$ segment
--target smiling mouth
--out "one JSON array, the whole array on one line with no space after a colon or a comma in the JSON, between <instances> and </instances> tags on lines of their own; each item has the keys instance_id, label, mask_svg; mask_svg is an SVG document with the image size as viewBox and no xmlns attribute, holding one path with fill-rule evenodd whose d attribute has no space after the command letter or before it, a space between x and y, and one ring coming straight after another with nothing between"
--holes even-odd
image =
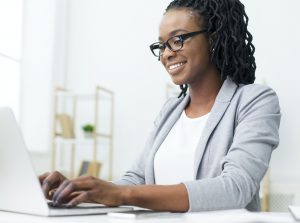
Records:
<instances>
[{"instance_id":1,"label":"smiling mouth","mask_svg":"<svg viewBox=\"0 0 300 223\"><path fill-rule=\"evenodd\" d=\"M187 62L185 61L186 62L181 62L171 65L167 67L168 69L169 74L173 76L174 75L175 75L179 74L182 70L184 66Z\"/></svg>"},{"instance_id":2,"label":"smiling mouth","mask_svg":"<svg viewBox=\"0 0 300 223\"><path fill-rule=\"evenodd\" d=\"M169 66L168 68L170 71L180 67L184 65L186 62L179 62L181 63L174 64Z\"/></svg>"}]
</instances>

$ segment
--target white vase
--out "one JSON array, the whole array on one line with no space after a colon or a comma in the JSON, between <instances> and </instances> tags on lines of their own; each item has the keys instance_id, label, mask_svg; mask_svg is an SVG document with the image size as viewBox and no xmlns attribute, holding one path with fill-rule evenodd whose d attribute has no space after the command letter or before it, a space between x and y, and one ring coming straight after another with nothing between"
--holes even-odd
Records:
<instances>
[{"instance_id":1,"label":"white vase","mask_svg":"<svg viewBox=\"0 0 300 223\"><path fill-rule=\"evenodd\" d=\"M84 137L87 138L93 138L93 132L84 132Z\"/></svg>"}]
</instances>

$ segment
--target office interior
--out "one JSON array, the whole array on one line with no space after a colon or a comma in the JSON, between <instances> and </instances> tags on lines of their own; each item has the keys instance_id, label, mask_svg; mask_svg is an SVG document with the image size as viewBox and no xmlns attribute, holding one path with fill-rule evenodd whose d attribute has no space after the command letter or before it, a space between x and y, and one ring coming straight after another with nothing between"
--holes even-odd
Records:
<instances>
[{"instance_id":1,"label":"office interior","mask_svg":"<svg viewBox=\"0 0 300 223\"><path fill-rule=\"evenodd\" d=\"M127 1L81 0L0 0L0 106L8 106L12 108L22 131L37 174L52 170L55 159L55 168L74 178L82 170L84 162L96 160L100 165L97 175L106 180L118 179L131 165L139 155L152 128L154 119L167 98L176 95L180 89L171 83L167 73L150 51L148 46L158 38L158 26L167 3L159 0L146 1L136 0ZM268 211L286 212L289 204L300 205L300 139L299 135L300 117L300 97L298 92L300 79L299 71L300 51L300 31L298 27L300 2L296 0L241 0L249 17L249 30L253 34L256 51L255 55L257 64L256 83L270 85L277 93L280 101L282 116L280 130L280 144L273 153L266 182L262 187L268 195ZM67 114L72 122L71 136L64 137L58 133L63 131L62 122L57 118L59 114ZM94 136L85 136L82 127L87 124L96 125L99 132L105 137L97 137L97 150L95 155ZM53 154L53 141L56 142L55 158ZM73 96L77 99L74 105Z\"/></svg>"}]
</instances>

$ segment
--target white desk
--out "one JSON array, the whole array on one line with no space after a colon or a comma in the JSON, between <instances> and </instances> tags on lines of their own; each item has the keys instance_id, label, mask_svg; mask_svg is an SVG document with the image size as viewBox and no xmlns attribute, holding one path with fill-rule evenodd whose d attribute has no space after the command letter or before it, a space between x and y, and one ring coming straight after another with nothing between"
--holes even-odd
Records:
<instances>
[{"instance_id":1,"label":"white desk","mask_svg":"<svg viewBox=\"0 0 300 223\"><path fill-rule=\"evenodd\" d=\"M82 216L66 217L42 217L20 214L5 212L0 212L0 223L68 223L129 223L133 222L144 223L175 223L179 222L188 223L202 223L200 222L209 223L249 223L253 222L266 223L290 223L295 222L289 213L255 213L249 212L242 210L236 210L234 211L210 212L195 213L179 214L171 214L167 216L166 215L159 217L152 217L140 219L132 220L128 219L124 219L112 218L105 215Z\"/></svg>"}]
</instances>

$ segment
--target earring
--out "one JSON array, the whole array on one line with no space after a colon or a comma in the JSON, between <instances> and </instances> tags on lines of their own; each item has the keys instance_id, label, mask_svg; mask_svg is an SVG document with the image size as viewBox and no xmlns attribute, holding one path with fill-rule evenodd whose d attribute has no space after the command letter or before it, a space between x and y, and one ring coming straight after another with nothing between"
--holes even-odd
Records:
<instances>
[{"instance_id":1,"label":"earring","mask_svg":"<svg viewBox=\"0 0 300 223\"><path fill-rule=\"evenodd\" d=\"M215 49L214 42L212 38L209 39L210 48L210 52L211 62L213 57L214 57Z\"/></svg>"},{"instance_id":2,"label":"earring","mask_svg":"<svg viewBox=\"0 0 300 223\"><path fill-rule=\"evenodd\" d=\"M215 49L213 45L214 42L212 38L209 38L209 43L211 48L212 54L215 50Z\"/></svg>"}]
</instances>

